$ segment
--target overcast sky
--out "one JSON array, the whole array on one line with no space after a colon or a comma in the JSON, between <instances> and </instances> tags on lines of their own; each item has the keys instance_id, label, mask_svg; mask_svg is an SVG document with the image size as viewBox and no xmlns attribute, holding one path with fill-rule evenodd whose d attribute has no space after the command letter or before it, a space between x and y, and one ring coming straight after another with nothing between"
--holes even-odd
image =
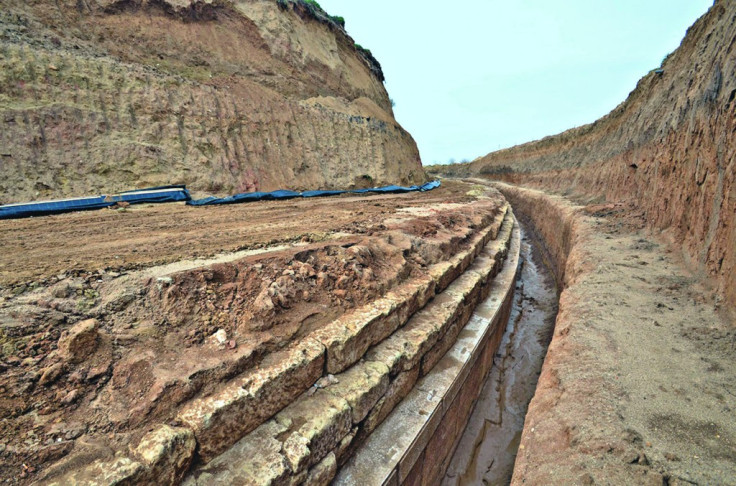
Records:
<instances>
[{"instance_id":1,"label":"overcast sky","mask_svg":"<svg viewBox=\"0 0 736 486\"><path fill-rule=\"evenodd\" d=\"M607 113L624 100L642 76L659 66L664 56L678 47L688 27L712 5L713 0L458 0L451 2L408 0L374 0L370 1L318 0L328 14L345 16L347 31L358 43L371 50L383 66L389 95L394 99L396 119L416 138L424 165L475 158L492 151L533 140L593 121Z\"/></svg>"}]
</instances>

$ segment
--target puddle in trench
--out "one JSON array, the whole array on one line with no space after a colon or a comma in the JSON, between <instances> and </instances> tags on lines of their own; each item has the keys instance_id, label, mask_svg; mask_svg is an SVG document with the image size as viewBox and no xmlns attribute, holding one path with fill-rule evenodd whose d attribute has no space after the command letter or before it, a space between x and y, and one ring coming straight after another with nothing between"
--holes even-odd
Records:
<instances>
[{"instance_id":1,"label":"puddle in trench","mask_svg":"<svg viewBox=\"0 0 736 486\"><path fill-rule=\"evenodd\" d=\"M534 394L539 375L552 333L557 312L557 293L553 275L542 262L541 254L522 229L521 259L522 265L516 284L516 291L508 325L481 393L443 481L443 486L488 485L505 485L510 483L528 405Z\"/></svg>"}]
</instances>

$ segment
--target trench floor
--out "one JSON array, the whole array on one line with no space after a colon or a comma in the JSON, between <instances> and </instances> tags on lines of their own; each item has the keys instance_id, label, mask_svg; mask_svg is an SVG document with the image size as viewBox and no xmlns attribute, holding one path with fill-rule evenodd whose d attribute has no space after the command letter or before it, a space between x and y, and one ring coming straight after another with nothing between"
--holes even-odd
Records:
<instances>
[{"instance_id":1,"label":"trench floor","mask_svg":"<svg viewBox=\"0 0 736 486\"><path fill-rule=\"evenodd\" d=\"M551 338L557 311L557 291L553 275L543 262L542 254L533 240L524 232L522 226L521 267L517 281L513 305L507 327L494 360L494 365L485 382L480 396L457 448L442 484L446 486L485 485L509 484L511 478L528 405L534 394L546 351Z\"/></svg>"}]
</instances>

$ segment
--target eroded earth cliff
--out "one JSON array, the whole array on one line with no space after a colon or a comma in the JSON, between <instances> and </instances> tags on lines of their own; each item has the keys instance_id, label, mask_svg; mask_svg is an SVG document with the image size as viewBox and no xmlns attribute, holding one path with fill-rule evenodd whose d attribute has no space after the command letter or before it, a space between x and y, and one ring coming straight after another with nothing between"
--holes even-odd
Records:
<instances>
[{"instance_id":1,"label":"eroded earth cliff","mask_svg":"<svg viewBox=\"0 0 736 486\"><path fill-rule=\"evenodd\" d=\"M681 247L692 268L703 271L714 284L720 298L736 306L736 157L734 140L736 125L736 2L718 0L710 10L690 28L679 49L666 58L660 69L654 70L642 79L626 101L608 115L594 123L534 142L493 153L467 164L435 168L447 174L464 175L477 174L509 182L558 192L589 201L606 201L624 203L644 212L645 224L651 229L664 232L676 247Z\"/></svg>"},{"instance_id":2,"label":"eroded earth cliff","mask_svg":"<svg viewBox=\"0 0 736 486\"><path fill-rule=\"evenodd\" d=\"M111 191L181 182L194 191L224 194L257 190L339 188L424 181L424 174L414 140L395 120L379 63L345 33L343 19L329 16L312 2L298 0L82 0L36 1L0 0L0 203Z\"/></svg>"},{"instance_id":3,"label":"eroded earth cliff","mask_svg":"<svg viewBox=\"0 0 736 486\"><path fill-rule=\"evenodd\" d=\"M734 484L736 459L735 394L736 292L736 197L734 139L736 128L736 2L716 0L712 8L690 28L679 49L641 80L628 99L607 116L590 125L488 155L467 164L430 168L428 172L471 178L479 184L495 178L493 185L507 198L525 228L541 239L557 278L561 296L554 331L534 395L525 418L511 484L654 484L659 485Z\"/></svg>"}]
</instances>

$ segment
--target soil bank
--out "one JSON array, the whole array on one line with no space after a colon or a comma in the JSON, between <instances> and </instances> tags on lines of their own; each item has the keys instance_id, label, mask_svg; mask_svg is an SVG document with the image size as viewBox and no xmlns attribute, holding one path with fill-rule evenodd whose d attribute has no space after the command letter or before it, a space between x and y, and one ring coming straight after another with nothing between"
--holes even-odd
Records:
<instances>
[{"instance_id":1,"label":"soil bank","mask_svg":"<svg viewBox=\"0 0 736 486\"><path fill-rule=\"evenodd\" d=\"M646 236L643 222L626 209L614 205L574 206L563 198L499 183L498 187L512 203L516 212L529 217L557 264L562 289L555 329L534 398L529 407L511 484L736 484L736 424L733 419L736 406L736 365L734 358L736 337L733 323L720 318L698 279L663 244Z\"/></svg>"}]
</instances>

